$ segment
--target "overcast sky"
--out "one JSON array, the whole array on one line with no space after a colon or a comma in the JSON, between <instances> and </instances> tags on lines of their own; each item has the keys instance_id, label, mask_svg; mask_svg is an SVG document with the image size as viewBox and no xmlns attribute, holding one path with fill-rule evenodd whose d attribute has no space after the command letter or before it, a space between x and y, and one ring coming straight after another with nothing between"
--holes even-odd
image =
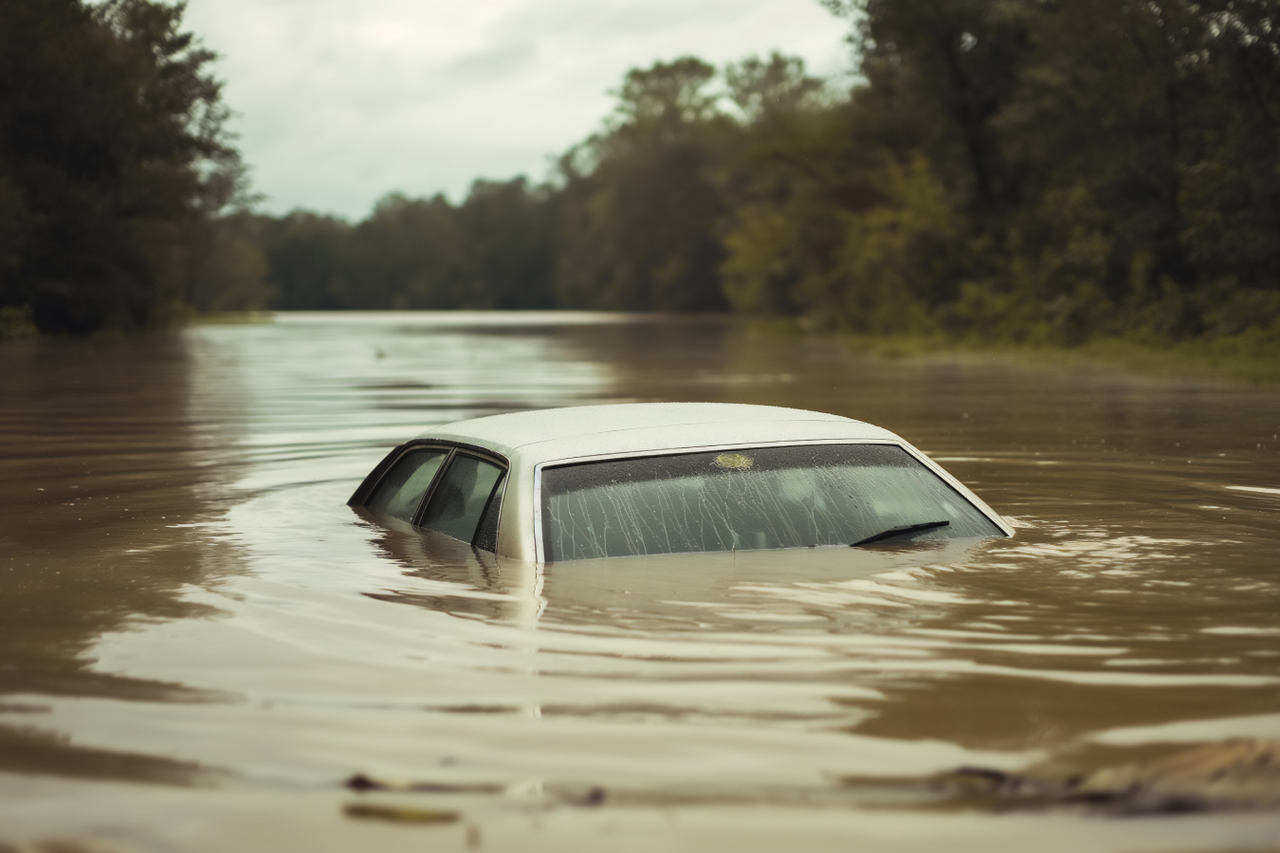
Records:
<instances>
[{"instance_id":1,"label":"overcast sky","mask_svg":"<svg viewBox=\"0 0 1280 853\"><path fill-rule=\"evenodd\" d=\"M628 69L691 54L717 65L775 50L805 58L811 72L828 77L848 70L847 25L812 0L298 0L191 0L184 22L221 56L214 72L227 83L223 98L239 115L232 125L267 211L278 213L300 207L362 219L380 196L395 189L417 197L442 192L459 201L474 178L545 177L549 158L588 136L612 108L610 95Z\"/></svg>"}]
</instances>

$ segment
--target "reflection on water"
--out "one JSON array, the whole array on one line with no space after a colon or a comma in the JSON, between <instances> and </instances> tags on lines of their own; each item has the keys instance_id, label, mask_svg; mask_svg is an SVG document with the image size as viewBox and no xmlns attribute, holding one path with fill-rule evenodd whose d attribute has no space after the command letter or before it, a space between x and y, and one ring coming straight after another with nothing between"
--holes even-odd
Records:
<instances>
[{"instance_id":1,"label":"reflection on water","mask_svg":"<svg viewBox=\"0 0 1280 853\"><path fill-rule=\"evenodd\" d=\"M96 345L34 342L4 348L1 381L0 469L6 510L0 518L0 569L5 575L5 595L0 598L0 640L5 650L5 666L0 667L0 685L7 693L27 689L57 692L115 692L142 687L109 674L89 675L82 655L100 633L120 629L136 618L173 619L194 615L195 608L176 594L181 587L204 579L199 533L188 525L208 509L200 487L218 480L199 457L201 441L187 407L190 375L186 348L173 339Z\"/></svg>"},{"instance_id":2,"label":"reflection on water","mask_svg":"<svg viewBox=\"0 0 1280 853\"><path fill-rule=\"evenodd\" d=\"M1273 573L1280 536L1280 401L1274 391L1195 380L1146 379L1097 369L1034 369L980 361L869 361L827 344L767 339L721 321L662 322L579 315L333 315L290 315L268 325L197 327L175 338L87 344L28 342L0 347L2 535L0 546L0 766L0 837L82 834L104 825L145 846L219 850L276 824L322 848L369 842L377 828L343 822L341 781L354 774L431 783L411 801L428 807L442 797L463 816L455 841L528 837L528 809L552 808L546 845L587 847L599 828L581 802L650 838L690 839L694 823L730 847L768 849L784 831L797 844L866 833L931 849L920 818L873 811L866 790L840 780L917 778L963 765L1016 768L1051 759L1084 767L1226 736L1280 736L1280 590ZM793 405L857 417L895 430L931 454L1019 527L1014 539L631 558L533 566L477 553L449 539L380 529L344 506L350 492L388 448L432 424L504 410L661 398ZM1223 823L1150 821L1131 831L1045 816L1012 820L936 815L939 837L1018 841L1051 833L1067 849L1193 849L1274 838L1275 819ZM189 815L242 815L188 836L155 815L173 809ZM648 815L679 806L688 824L650 824ZM117 784L76 779L151 780L123 801ZM218 794L174 794L173 782L210 784ZM715 811L750 801L757 824Z\"/></svg>"}]
</instances>

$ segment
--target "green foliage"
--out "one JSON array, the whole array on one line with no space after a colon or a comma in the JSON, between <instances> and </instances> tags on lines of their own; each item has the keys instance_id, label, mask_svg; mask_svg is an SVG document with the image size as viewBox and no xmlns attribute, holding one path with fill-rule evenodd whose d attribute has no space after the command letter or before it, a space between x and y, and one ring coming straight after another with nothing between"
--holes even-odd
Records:
<instances>
[{"instance_id":1,"label":"green foliage","mask_svg":"<svg viewBox=\"0 0 1280 853\"><path fill-rule=\"evenodd\" d=\"M1156 0L1135 5L1097 0L824 0L824 5L850 20L857 83L844 93L807 74L801 60L774 54L714 68L692 56L631 70L614 93L617 105L596 133L560 156L549 186L478 181L464 203L390 195L358 225L305 213L253 220L257 234L277 307L552 307L655 311L723 310L787 319L860 336L1074 348L1125 338L1146 346L1273 347L1280 321L1280 17L1273 0ZM0 179L0 234L22 231L24 219L4 214L11 187Z\"/></svg>"},{"instance_id":2,"label":"green foliage","mask_svg":"<svg viewBox=\"0 0 1280 853\"><path fill-rule=\"evenodd\" d=\"M381 199L369 217L353 226L339 219L299 210L281 218L257 217L253 232L266 262L271 308L297 310L364 309L541 309L553 305L554 201L544 188L530 188L522 177L508 182L476 181L463 205L454 205L445 198L413 199L395 192Z\"/></svg>"},{"instance_id":3,"label":"green foliage","mask_svg":"<svg viewBox=\"0 0 1280 853\"><path fill-rule=\"evenodd\" d=\"M802 291L815 289L809 279L819 274L842 237L841 196L851 194L840 152L844 144L844 112L833 104L821 81L806 75L803 61L774 54L766 61L754 57L728 67L724 73L730 97L742 117L735 129L736 145L716 175L728 211L718 228L725 255L719 271L725 296L736 310L756 314L796 314L803 309ZM866 187L852 186L852 195L856 195Z\"/></svg>"},{"instance_id":4,"label":"green foliage","mask_svg":"<svg viewBox=\"0 0 1280 853\"><path fill-rule=\"evenodd\" d=\"M1269 0L1120 4L1107 0L828 0L829 9L853 17L864 82L849 100L861 129L848 137L846 162L863 162L876 151L889 151L898 164L923 155L951 200L952 227L931 229L933 268L921 276L932 286L913 290L907 223L899 219L904 193L883 190L875 212L862 215L844 248L826 261L824 307L843 295L858 302L870 324L855 328L882 333L938 327L959 338L1073 346L1119 334L1162 346L1193 337L1265 336L1280 318L1280 242L1280 12ZM899 321L906 293L927 311L912 324ZM872 306L900 305L879 317Z\"/></svg>"},{"instance_id":5,"label":"green foliage","mask_svg":"<svg viewBox=\"0 0 1280 853\"><path fill-rule=\"evenodd\" d=\"M973 254L984 260L987 276L963 281L957 298L940 309L939 321L956 335L973 339L999 339L1031 344L1077 345L1096 335L1115 331L1114 308L1103 289L1115 243L1108 231L1108 220L1086 188L1079 186L1048 192L1018 226L1009 228L1000 251L980 241Z\"/></svg>"},{"instance_id":6,"label":"green foliage","mask_svg":"<svg viewBox=\"0 0 1280 853\"><path fill-rule=\"evenodd\" d=\"M80 0L8 0L0 6L0 269L0 305L28 310L40 330L75 334L164 326L182 315L220 237L219 213L243 198L244 172L223 128L228 111L220 102L220 85L205 70L214 57L181 28L182 5L144 0L112 0L92 6Z\"/></svg>"},{"instance_id":7,"label":"green foliage","mask_svg":"<svg viewBox=\"0 0 1280 853\"><path fill-rule=\"evenodd\" d=\"M447 307L471 307L466 304L470 269L469 247L464 243L448 201L438 196L432 199L410 199L400 194L391 194L379 201L371 215L354 228L348 247L343 282L343 296L349 306L358 298L369 307L400 309L435 309Z\"/></svg>"},{"instance_id":8,"label":"green foliage","mask_svg":"<svg viewBox=\"0 0 1280 853\"><path fill-rule=\"evenodd\" d=\"M472 278L483 291L483 297L473 297L473 302L484 307L509 310L546 308L555 305L554 281L556 200L546 187L530 188L525 179L520 178L506 182L476 181L466 201L457 212L463 231L468 235L476 265Z\"/></svg>"},{"instance_id":9,"label":"green foliage","mask_svg":"<svg viewBox=\"0 0 1280 853\"><path fill-rule=\"evenodd\" d=\"M685 58L629 72L620 91L617 111L603 130L561 158L560 173L557 296L561 305L610 310L707 311L726 307L716 272L724 254L714 229L726 211L723 198L712 173L730 141L728 121L719 111L716 98L707 92L716 70L697 59Z\"/></svg>"},{"instance_id":10,"label":"green foliage","mask_svg":"<svg viewBox=\"0 0 1280 853\"><path fill-rule=\"evenodd\" d=\"M331 310L347 307L371 307L360 301L348 306L346 288L343 283L343 259L351 233L351 226L342 220L305 211L295 211L281 218L261 217L254 232L268 264L267 276L270 289L270 307L297 310Z\"/></svg>"},{"instance_id":11,"label":"green foliage","mask_svg":"<svg viewBox=\"0 0 1280 853\"><path fill-rule=\"evenodd\" d=\"M36 336L38 331L32 319L30 308L0 307L0 341L28 338Z\"/></svg>"},{"instance_id":12,"label":"green foliage","mask_svg":"<svg viewBox=\"0 0 1280 853\"><path fill-rule=\"evenodd\" d=\"M258 311L264 309L272 292L266 282L268 264L257 239L256 217L246 211L239 211L213 221L207 232L206 259L193 273L188 289L186 303L199 311L214 312Z\"/></svg>"},{"instance_id":13,"label":"green foliage","mask_svg":"<svg viewBox=\"0 0 1280 853\"><path fill-rule=\"evenodd\" d=\"M957 238L961 226L950 199L927 159L917 152L905 165L888 158L879 173L869 178L884 201L864 210L843 213L844 234L828 276L809 280L822 283L821 291L806 293L804 301L812 311L835 321L840 327L861 332L893 333L922 330L928 323L928 310L944 298L940 290L954 264L951 255L959 248Z\"/></svg>"},{"instance_id":14,"label":"green foliage","mask_svg":"<svg viewBox=\"0 0 1280 853\"><path fill-rule=\"evenodd\" d=\"M738 63L729 65L722 71L730 99L740 112L748 127L760 128L766 126L773 130L808 119L825 106L825 90L823 82L806 74L803 60L774 52L767 61L757 57L750 57Z\"/></svg>"},{"instance_id":15,"label":"green foliage","mask_svg":"<svg viewBox=\"0 0 1280 853\"><path fill-rule=\"evenodd\" d=\"M909 150L920 149L952 190L963 192L967 212L979 229L990 232L998 227L999 218L1017 199L1017 187L992 123L1016 90L1018 77L1030 49L1018 2L979 0L866 0L861 6L857 37L861 58L861 70L869 84L864 101L876 102L877 122L870 136L902 157Z\"/></svg>"},{"instance_id":16,"label":"green foliage","mask_svg":"<svg viewBox=\"0 0 1280 853\"><path fill-rule=\"evenodd\" d=\"M794 286L805 260L797 250L800 244L793 221L784 210L774 206L756 204L744 206L735 211L723 239L726 256L719 270L725 296L735 311L746 314L765 315L792 313Z\"/></svg>"}]
</instances>

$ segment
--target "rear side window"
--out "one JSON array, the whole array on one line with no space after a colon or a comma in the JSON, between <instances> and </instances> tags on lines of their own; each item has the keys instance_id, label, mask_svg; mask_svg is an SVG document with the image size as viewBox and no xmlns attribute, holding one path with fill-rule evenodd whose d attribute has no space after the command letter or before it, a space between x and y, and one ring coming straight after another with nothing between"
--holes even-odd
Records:
<instances>
[{"instance_id":1,"label":"rear side window","mask_svg":"<svg viewBox=\"0 0 1280 853\"><path fill-rule=\"evenodd\" d=\"M378 484L372 495L364 504L368 508L405 521L411 522L426 492L447 455L447 451L435 449L423 449L409 452L400 458Z\"/></svg>"},{"instance_id":2,"label":"rear side window","mask_svg":"<svg viewBox=\"0 0 1280 853\"><path fill-rule=\"evenodd\" d=\"M504 471L499 467L479 458L459 453L445 471L428 504L421 526L453 537L468 543L472 542L491 499L498 489Z\"/></svg>"},{"instance_id":3,"label":"rear side window","mask_svg":"<svg viewBox=\"0 0 1280 853\"><path fill-rule=\"evenodd\" d=\"M810 445L613 460L544 469L542 479L543 548L548 561L649 554L782 548L853 543L896 526L943 520L948 524L903 538L915 540L1004 535L997 525L920 462L899 447L886 445Z\"/></svg>"}]
</instances>

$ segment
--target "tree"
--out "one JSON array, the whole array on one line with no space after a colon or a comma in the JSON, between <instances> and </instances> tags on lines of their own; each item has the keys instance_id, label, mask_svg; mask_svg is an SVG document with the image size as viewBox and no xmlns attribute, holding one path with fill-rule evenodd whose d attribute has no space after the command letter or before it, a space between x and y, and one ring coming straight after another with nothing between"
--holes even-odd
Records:
<instances>
[{"instance_id":1,"label":"tree","mask_svg":"<svg viewBox=\"0 0 1280 853\"><path fill-rule=\"evenodd\" d=\"M1068 4L1040 4L1024 17L1036 52L1024 69L1018 89L995 124L1023 177L1028 208L1072 191L1087 192L1100 212L1099 228L1112 247L1104 275L1091 277L1109 300L1131 312L1130 324L1165 338L1198 335L1211 329L1210 316L1237 298L1237 289L1275 288L1280 275L1280 248L1273 237L1280 227L1280 138L1273 117L1280 65L1274 30L1280 18L1262 15L1263 3L1192 4L1181 0L1128 4L1082 0ZM1035 253L1062 239L1071 219L1059 218L1023 249ZM1238 296L1249 306L1267 303L1247 292Z\"/></svg>"},{"instance_id":2,"label":"tree","mask_svg":"<svg viewBox=\"0 0 1280 853\"><path fill-rule=\"evenodd\" d=\"M256 311L266 308L271 296L271 288L267 281L269 266L258 235L259 218L244 209L208 222L207 233L201 244L206 253L204 259L193 271L187 289L186 303L194 309L205 312Z\"/></svg>"},{"instance_id":3,"label":"tree","mask_svg":"<svg viewBox=\"0 0 1280 853\"><path fill-rule=\"evenodd\" d=\"M485 308L487 300L477 276L475 248L458 219L454 207L441 195L428 199L412 199L398 192L382 197L369 217L353 228L342 270L342 308L417 309Z\"/></svg>"},{"instance_id":4,"label":"tree","mask_svg":"<svg viewBox=\"0 0 1280 853\"><path fill-rule=\"evenodd\" d=\"M902 161L917 149L923 151L946 182L964 193L969 214L980 229L993 233L999 230L1003 216L1018 199L1018 187L991 124L1015 91L1022 66L1030 50L1022 10L1024 0L823 0L824 6L858 20L854 41L860 56L860 70L873 96L891 102L891 109L879 109L880 144L889 148Z\"/></svg>"},{"instance_id":5,"label":"tree","mask_svg":"<svg viewBox=\"0 0 1280 853\"><path fill-rule=\"evenodd\" d=\"M0 7L0 246L0 306L26 306L42 331L81 334L104 329L129 330L167 324L182 312L201 264L209 259L219 213L245 196L246 175L224 127L228 112L221 100L221 86L206 70L214 55L181 29L182 5L144 0L113 0L93 6L81 0L6 0Z\"/></svg>"},{"instance_id":6,"label":"tree","mask_svg":"<svg viewBox=\"0 0 1280 853\"><path fill-rule=\"evenodd\" d=\"M1182 64L1197 75L1200 93L1187 117L1196 127L1192 157L1180 165L1180 198L1184 227L1182 235L1187 258L1205 280L1216 284L1210 300L1223 301L1220 284L1232 280L1245 289L1280 291L1280 169L1280 11L1272 0L1216 0L1202 4L1204 20L1197 49ZM1252 311L1245 306L1259 299L1246 293L1238 326L1251 324L1261 317L1280 315L1280 311Z\"/></svg>"},{"instance_id":7,"label":"tree","mask_svg":"<svg viewBox=\"0 0 1280 853\"><path fill-rule=\"evenodd\" d=\"M555 298L555 199L548 187L530 188L526 179L521 177L508 181L475 181L456 215L474 248L475 280L483 290L483 295L477 294L473 302L497 309L537 309L553 307Z\"/></svg>"},{"instance_id":8,"label":"tree","mask_svg":"<svg viewBox=\"0 0 1280 853\"><path fill-rule=\"evenodd\" d=\"M731 208L719 227L725 256L719 270L725 295L735 310L756 314L797 314L803 310L820 311L807 298L815 292L814 276L821 276L840 240L843 197L865 199L864 187L853 186L845 156L849 147L843 105L831 99L822 81L807 74L803 60L774 53L766 60L754 57L726 67L724 74L730 98L739 111L739 136L734 147L724 151L718 176Z\"/></svg>"},{"instance_id":9,"label":"tree","mask_svg":"<svg viewBox=\"0 0 1280 853\"><path fill-rule=\"evenodd\" d=\"M768 60L752 57L727 65L723 73L730 98L740 112L747 125L758 125L771 122L781 122L808 114L824 105L824 81L807 75L804 61L798 57L790 57L774 52Z\"/></svg>"},{"instance_id":10,"label":"tree","mask_svg":"<svg viewBox=\"0 0 1280 853\"><path fill-rule=\"evenodd\" d=\"M281 218L261 217L252 231L267 261L267 280L271 290L269 307L282 310L324 310L373 307L359 302L348 304L348 296L342 278L345 258L348 253L352 227L343 220L302 210L296 210Z\"/></svg>"},{"instance_id":11,"label":"tree","mask_svg":"<svg viewBox=\"0 0 1280 853\"><path fill-rule=\"evenodd\" d=\"M849 99L855 126L847 142L848 163L884 151L900 166L921 155L952 201L956 227L935 231L935 255L951 259L932 273L937 282L926 302L939 324L1003 337L1076 343L1122 330L1165 340L1208 333L1235 333L1257 325L1280 331L1280 244L1274 238L1280 227L1280 17L1273 0L1152 0L1136 4L1101 0L826 0L825 5L858 21L853 40L861 49L860 70L866 82ZM865 234L845 240L842 265L862 246L886 245ZM855 290L884 269L879 264L848 280ZM879 204L896 205L891 192Z\"/></svg>"},{"instance_id":12,"label":"tree","mask_svg":"<svg viewBox=\"0 0 1280 853\"><path fill-rule=\"evenodd\" d=\"M688 57L627 73L613 118L602 131L564 156L560 162L561 180L559 258L557 270L558 299L563 306L620 310L705 311L726 307L716 273L724 254L714 228L725 211L723 198L711 175L728 126L708 88L716 69L696 59Z\"/></svg>"}]
</instances>

